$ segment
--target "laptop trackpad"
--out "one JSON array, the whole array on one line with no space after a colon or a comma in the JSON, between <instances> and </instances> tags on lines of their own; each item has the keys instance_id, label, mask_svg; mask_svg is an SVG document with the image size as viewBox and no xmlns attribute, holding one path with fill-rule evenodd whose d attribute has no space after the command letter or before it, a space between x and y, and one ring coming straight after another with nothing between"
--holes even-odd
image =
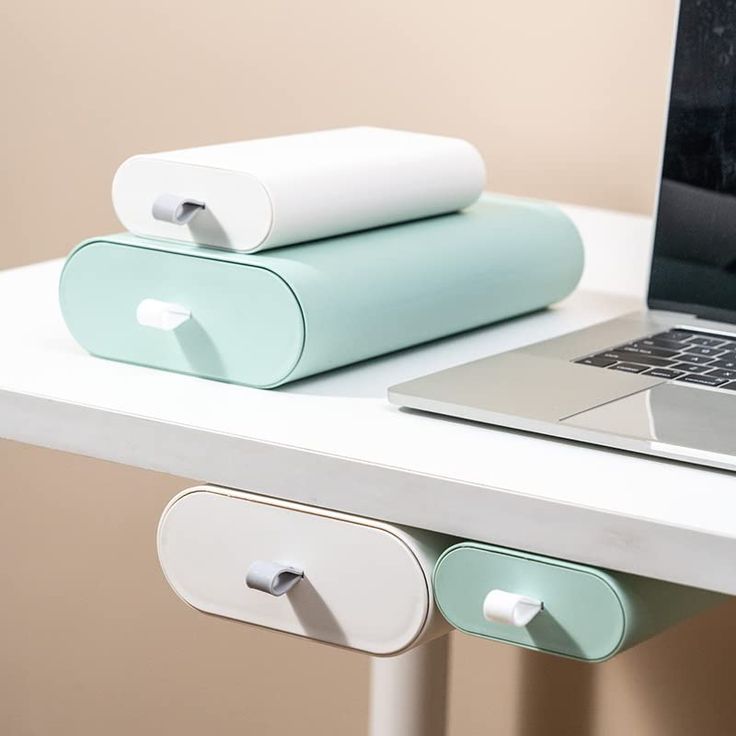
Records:
<instances>
[{"instance_id":1,"label":"laptop trackpad","mask_svg":"<svg viewBox=\"0 0 736 736\"><path fill-rule=\"evenodd\" d=\"M660 385L599 406L564 419L561 423L577 427L705 451L736 455L736 392L704 390L673 383Z\"/></svg>"}]
</instances>

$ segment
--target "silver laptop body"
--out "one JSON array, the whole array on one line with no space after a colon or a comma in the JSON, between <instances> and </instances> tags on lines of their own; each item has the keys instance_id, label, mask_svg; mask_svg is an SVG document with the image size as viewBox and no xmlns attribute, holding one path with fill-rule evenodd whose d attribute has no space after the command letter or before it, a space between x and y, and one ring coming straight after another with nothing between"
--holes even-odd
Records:
<instances>
[{"instance_id":1,"label":"silver laptop body","mask_svg":"<svg viewBox=\"0 0 736 736\"><path fill-rule=\"evenodd\" d=\"M390 401L401 406L543 434L728 469L736 471L736 65L728 51L736 45L736 16L727 0L700 3L695 0L682 0L678 25L647 310L503 354L475 361L394 386L388 390Z\"/></svg>"}]
</instances>

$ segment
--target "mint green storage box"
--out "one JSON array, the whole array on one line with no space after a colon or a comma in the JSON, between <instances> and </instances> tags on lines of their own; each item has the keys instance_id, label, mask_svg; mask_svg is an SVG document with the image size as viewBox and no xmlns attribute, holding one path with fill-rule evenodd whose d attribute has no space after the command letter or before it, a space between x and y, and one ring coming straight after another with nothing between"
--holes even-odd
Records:
<instances>
[{"instance_id":1,"label":"mint green storage box","mask_svg":"<svg viewBox=\"0 0 736 736\"><path fill-rule=\"evenodd\" d=\"M591 567L499 547L464 541L446 550L436 564L434 574L435 597L439 609L451 625L466 633L539 651L591 662L602 661L688 617L728 598L724 595L632 575L604 571ZM525 626L492 622L484 617L483 602L491 590L502 590L527 596L543 603L542 611Z\"/></svg>"},{"instance_id":2,"label":"mint green storage box","mask_svg":"<svg viewBox=\"0 0 736 736\"><path fill-rule=\"evenodd\" d=\"M544 307L570 294L582 274L583 258L582 242L572 222L555 207L504 197L487 197L467 211L250 255L122 234L90 239L80 244L68 257L60 282L61 311L74 338L96 356L252 386L265 388ZM175 329L163 330L139 323L136 310L145 299L186 308L191 317Z\"/></svg>"}]
</instances>

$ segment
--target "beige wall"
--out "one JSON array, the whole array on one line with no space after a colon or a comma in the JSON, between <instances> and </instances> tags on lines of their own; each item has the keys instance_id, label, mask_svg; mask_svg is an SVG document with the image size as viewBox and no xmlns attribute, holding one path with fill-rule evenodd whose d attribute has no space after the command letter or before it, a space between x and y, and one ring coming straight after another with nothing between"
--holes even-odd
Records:
<instances>
[{"instance_id":1,"label":"beige wall","mask_svg":"<svg viewBox=\"0 0 736 736\"><path fill-rule=\"evenodd\" d=\"M674 2L667 0L470 1L439 4L418 0L330 2L232 2L51 0L0 5L1 126L3 229L0 268L62 255L80 238L117 228L109 202L109 183L116 164L131 153L362 122L467 136L485 152L493 189L643 212L649 211L654 191ZM166 587L155 560L154 529L164 502L188 481L5 442L0 444L0 731L3 736L116 736L157 733L280 736L287 733L361 734L366 716L367 659L360 656L198 615L182 605ZM735 606L727 605L599 667L585 666L455 636L452 675L451 734L653 736L732 733L736 714L729 665L736 652ZM281 710L268 693L290 692L289 706Z\"/></svg>"},{"instance_id":2,"label":"beige wall","mask_svg":"<svg viewBox=\"0 0 736 736\"><path fill-rule=\"evenodd\" d=\"M468 137L482 149L487 161L491 189L641 212L650 211L656 178L674 0L456 0L442 3L423 0L338 0L296 1L89 0L8 2L0 3L0 52L2 116L0 150L4 234L0 267L65 254L81 237L117 229L108 194L116 164L133 153L358 123L371 123Z\"/></svg>"}]
</instances>

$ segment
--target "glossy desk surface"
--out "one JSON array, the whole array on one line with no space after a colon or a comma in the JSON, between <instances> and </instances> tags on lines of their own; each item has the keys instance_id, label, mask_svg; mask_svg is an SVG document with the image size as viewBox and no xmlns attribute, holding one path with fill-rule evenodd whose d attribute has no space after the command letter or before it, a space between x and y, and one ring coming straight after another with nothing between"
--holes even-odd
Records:
<instances>
[{"instance_id":1,"label":"glossy desk surface","mask_svg":"<svg viewBox=\"0 0 736 736\"><path fill-rule=\"evenodd\" d=\"M386 387L412 377L562 333L639 308L643 304L651 226L649 218L565 206L582 231L588 263L580 290L550 310L350 367L272 391L251 389L91 358L76 345L64 327L57 305L56 289L61 260L0 272L0 437L179 475L390 521L736 594L736 478L734 474L400 410L385 401Z\"/></svg>"}]
</instances>

